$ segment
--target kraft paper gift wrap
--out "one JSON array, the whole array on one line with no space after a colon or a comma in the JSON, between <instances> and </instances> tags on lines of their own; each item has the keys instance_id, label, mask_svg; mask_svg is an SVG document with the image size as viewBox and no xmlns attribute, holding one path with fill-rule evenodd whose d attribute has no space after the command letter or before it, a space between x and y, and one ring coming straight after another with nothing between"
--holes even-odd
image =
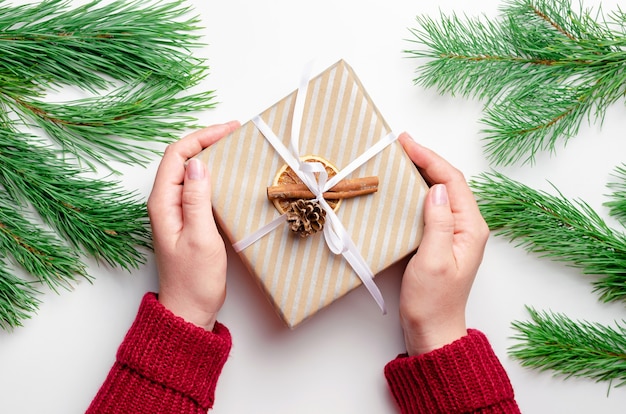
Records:
<instances>
[{"instance_id":1,"label":"kraft paper gift wrap","mask_svg":"<svg viewBox=\"0 0 626 414\"><path fill-rule=\"evenodd\" d=\"M421 239L423 227L423 202L427 189L426 184L397 140L350 174L347 178L379 176L378 193L342 200L336 214L372 272L376 274L415 251ZM265 292L276 310L288 327L293 328L331 303L362 284L355 271L342 255L335 255L329 249L322 233L303 238L290 231L288 224L284 223L239 252L244 263ZM251 120L197 156L207 164L212 177L213 207L216 219L226 237L234 244L245 238L281 215L267 197L267 187L272 185L276 175L285 162ZM351 67L341 60L310 81L302 114L299 142L299 155L320 155L340 170L392 131L360 83ZM288 149L297 90L259 115Z\"/></svg>"}]
</instances>

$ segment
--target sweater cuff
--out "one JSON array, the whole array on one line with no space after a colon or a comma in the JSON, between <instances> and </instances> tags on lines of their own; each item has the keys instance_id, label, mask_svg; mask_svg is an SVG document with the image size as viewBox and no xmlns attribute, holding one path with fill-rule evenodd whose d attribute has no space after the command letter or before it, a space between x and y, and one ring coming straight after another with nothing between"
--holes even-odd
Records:
<instances>
[{"instance_id":1,"label":"sweater cuff","mask_svg":"<svg viewBox=\"0 0 626 414\"><path fill-rule=\"evenodd\" d=\"M185 321L172 313L159 302L155 293L146 293L143 298L136 318L119 349L117 355L117 361L151 381L161 384L193 399L201 406L207 408L213 405L215 388L219 376L229 354L232 342L228 329L217 321L212 333Z\"/></svg>"},{"instance_id":2,"label":"sweater cuff","mask_svg":"<svg viewBox=\"0 0 626 414\"><path fill-rule=\"evenodd\" d=\"M514 401L514 393L507 374L484 334L477 330L469 329L468 335L450 344L426 354L410 357L402 354L385 366L385 375L393 395L402 413L453 413L472 412L490 407L495 408L502 404L507 405Z\"/></svg>"}]
</instances>

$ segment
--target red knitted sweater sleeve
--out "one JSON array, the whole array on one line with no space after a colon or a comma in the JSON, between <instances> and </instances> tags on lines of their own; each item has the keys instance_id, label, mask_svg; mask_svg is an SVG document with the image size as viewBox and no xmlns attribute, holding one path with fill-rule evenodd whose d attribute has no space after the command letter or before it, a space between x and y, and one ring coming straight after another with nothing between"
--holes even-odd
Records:
<instances>
[{"instance_id":1,"label":"red knitted sweater sleeve","mask_svg":"<svg viewBox=\"0 0 626 414\"><path fill-rule=\"evenodd\" d=\"M520 413L514 397L514 392L507 374L501 364L484 334L479 331L470 329L468 335L446 346L423 355L408 357L404 354L399 356L385 366L385 374L391 391L402 413L479 413L483 414L496 413Z\"/></svg>"},{"instance_id":2,"label":"red knitted sweater sleeve","mask_svg":"<svg viewBox=\"0 0 626 414\"><path fill-rule=\"evenodd\" d=\"M148 293L144 296L135 320L118 350L116 360L105 381L87 411L88 414L147 413L205 413L213 406L216 383L230 351L232 342L228 328L216 322L214 330L210 332L187 322L173 314L159 303L154 293Z\"/></svg>"}]
</instances>

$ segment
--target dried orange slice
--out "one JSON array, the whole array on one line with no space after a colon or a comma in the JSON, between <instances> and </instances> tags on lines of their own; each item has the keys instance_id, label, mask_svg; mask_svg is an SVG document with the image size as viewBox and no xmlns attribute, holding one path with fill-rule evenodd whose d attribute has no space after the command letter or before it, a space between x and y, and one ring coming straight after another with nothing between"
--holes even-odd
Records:
<instances>
[{"instance_id":1,"label":"dried orange slice","mask_svg":"<svg viewBox=\"0 0 626 414\"><path fill-rule=\"evenodd\" d=\"M292 184L301 184L302 180L297 175L289 165L285 164L280 168L273 181L273 185ZM314 155L308 155L300 158L303 162L318 162L324 165L329 178L330 178L338 173L338 169L327 160L322 157ZM291 203L295 200L281 199L274 199L272 201L275 207L281 214L285 214L289 210ZM326 200L327 202L334 211L337 211L341 203L341 199L336 200Z\"/></svg>"}]
</instances>

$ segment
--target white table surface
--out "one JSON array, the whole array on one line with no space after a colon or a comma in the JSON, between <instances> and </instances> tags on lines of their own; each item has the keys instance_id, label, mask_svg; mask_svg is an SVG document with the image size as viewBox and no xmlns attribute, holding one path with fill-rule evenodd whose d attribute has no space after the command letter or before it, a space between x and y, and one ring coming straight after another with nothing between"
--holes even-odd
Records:
<instances>
[{"instance_id":1,"label":"white table surface","mask_svg":"<svg viewBox=\"0 0 626 414\"><path fill-rule=\"evenodd\" d=\"M407 58L401 51L414 46L406 42L416 15L453 12L495 16L501 3L495 0L421 2L417 1L325 0L302 2L285 0L208 2L197 0L189 2L202 17L206 46L197 53L210 59L211 71L201 88L217 90L219 107L200 114L203 125L237 119L244 122L295 89L304 63L316 58L316 73L343 57L353 68L392 128L409 131L418 140L442 154L469 177L490 169L482 152L480 131L481 102L443 95L412 85L414 70L422 61ZM234 345L218 385L214 413L395 413L382 371L385 364L404 349L397 313L399 288L403 262L376 278L388 304L389 314L382 316L364 288L358 288L291 332L284 327L234 252L229 249L228 296L219 319L231 329ZM45 292L39 314L12 332L0 332L0 414L81 413L86 409L113 363L117 347L132 322L143 293L158 289L153 257L149 255L146 265L131 273L91 263L90 272L96 279L93 284L82 282L73 291ZM468 303L468 325L485 331L511 378L521 410L526 413L619 413L626 407L626 389L613 389L607 396L608 384L582 379L553 378L551 374L527 370L507 356L507 348L513 344L511 321L528 318L524 305L565 313L570 317L609 324L626 316L623 304L601 304L592 292L591 277L528 253L503 239L492 237ZM535 188L551 191L548 180L570 198L582 198L605 217L606 183L614 167L626 159L624 106L621 101L609 110L603 125L585 125L565 149L559 144L557 155L539 154L536 166L499 168L504 173ZM122 167L124 185L148 196L158 162L157 158L148 168ZM612 10L617 1L604 1L604 10ZM584 4L598 5L596 0Z\"/></svg>"}]
</instances>

